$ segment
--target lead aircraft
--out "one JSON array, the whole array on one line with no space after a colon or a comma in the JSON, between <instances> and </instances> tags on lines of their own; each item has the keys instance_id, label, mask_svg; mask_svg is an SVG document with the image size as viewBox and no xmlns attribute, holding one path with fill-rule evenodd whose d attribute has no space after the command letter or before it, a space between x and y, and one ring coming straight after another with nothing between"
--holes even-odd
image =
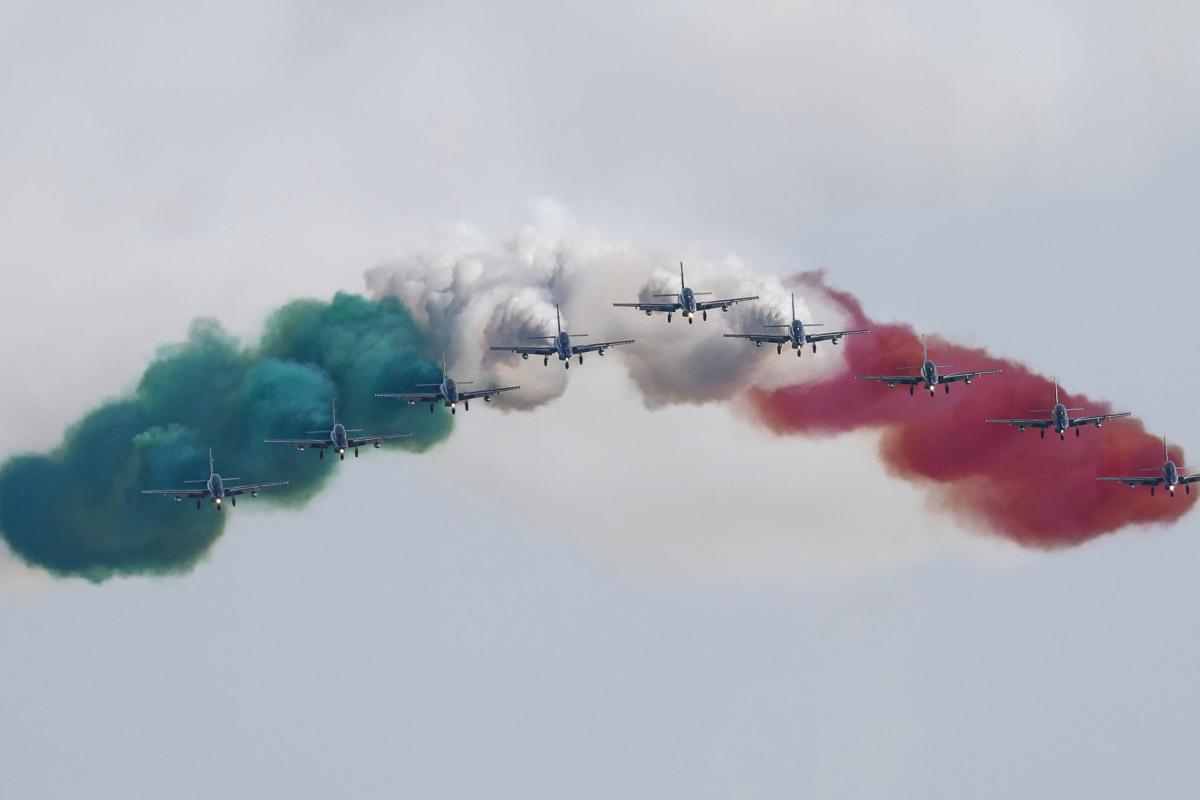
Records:
<instances>
[{"instance_id":1,"label":"lead aircraft","mask_svg":"<svg viewBox=\"0 0 1200 800\"><path fill-rule=\"evenodd\" d=\"M711 292L697 292L686 286L682 261L680 268L681 291L677 294L673 293L651 295L655 297L674 298L672 302L624 303L614 303L613 307L630 307L643 311L648 317L656 313L665 313L667 322L671 322L673 314L679 313L688 319L689 324L694 324L694 316L699 311L702 315L702 319L707 320L707 311L719 308L726 313L730 306L736 303L759 299L755 296L697 301L698 296L711 295Z\"/></svg>"}]
</instances>

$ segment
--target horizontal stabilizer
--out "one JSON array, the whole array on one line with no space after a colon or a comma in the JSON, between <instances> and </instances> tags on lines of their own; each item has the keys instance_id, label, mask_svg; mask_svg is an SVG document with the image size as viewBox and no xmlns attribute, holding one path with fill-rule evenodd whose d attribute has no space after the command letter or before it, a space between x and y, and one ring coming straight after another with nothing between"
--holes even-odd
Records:
<instances>
[{"instance_id":1,"label":"horizontal stabilizer","mask_svg":"<svg viewBox=\"0 0 1200 800\"><path fill-rule=\"evenodd\" d=\"M441 383L429 383L425 384L416 384L416 388L435 388L440 387Z\"/></svg>"},{"instance_id":2,"label":"horizontal stabilizer","mask_svg":"<svg viewBox=\"0 0 1200 800\"><path fill-rule=\"evenodd\" d=\"M545 340L552 340L558 337L555 336L531 336L525 338L528 340L540 341Z\"/></svg>"},{"instance_id":3,"label":"horizontal stabilizer","mask_svg":"<svg viewBox=\"0 0 1200 800\"><path fill-rule=\"evenodd\" d=\"M202 480L186 480L182 483L189 484L204 484L208 483L208 479Z\"/></svg>"},{"instance_id":4,"label":"horizontal stabilizer","mask_svg":"<svg viewBox=\"0 0 1200 800\"><path fill-rule=\"evenodd\" d=\"M1160 472L1162 468L1160 467L1147 467L1145 468L1139 468L1138 471L1141 472Z\"/></svg>"}]
</instances>

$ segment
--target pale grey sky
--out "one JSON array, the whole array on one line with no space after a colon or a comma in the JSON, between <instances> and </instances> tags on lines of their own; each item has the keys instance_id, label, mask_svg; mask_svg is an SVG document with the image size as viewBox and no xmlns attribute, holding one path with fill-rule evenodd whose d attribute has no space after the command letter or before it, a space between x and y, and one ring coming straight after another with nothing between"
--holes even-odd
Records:
<instances>
[{"instance_id":1,"label":"pale grey sky","mask_svg":"<svg viewBox=\"0 0 1200 800\"><path fill-rule=\"evenodd\" d=\"M0 295L0 354L10 369L2 453L53 445L81 411L130 385L157 344L180 337L194 315L210 314L251 335L266 312L290 297L364 288L362 275L437 227L467 222L504 238L529 221L529 199L551 196L605 236L655 247L733 252L768 273L823 266L873 312L988 346L1137 411L1150 426L1200 453L1200 423L1187 417L1200 390L1189 326L1197 292L1198 13L1193 4L1015 3L999 6L842 2L702 4L219 4L188 6L12 4L0 7L0 237L6 288ZM474 409L445 451L425 459L377 454L356 464L305 515L240 512L207 562L184 579L114 581L99 587L26 578L0 567L0 757L6 793L23 796L461 795L928 797L1195 797L1200 779L1187 745L1200 707L1191 611L1197 604L1195 518L1167 531L1127 532L1066 553L1013 555L922 512L915 490L881 479L857 487L881 523L848 548L815 481L836 440L767 456L776 492L746 487L776 517L789 512L828 559L791 570L814 552L768 536L691 541L668 492L655 528L622 520L612 494L549 503L515 499L513 429L529 429L529 486L560 468L576 492L597 466L560 445L574 397L569 391L539 430L530 419ZM622 406L603 423L684 439L699 421L732 438L739 422L679 410L647 419ZM862 442L847 441L837 466L879 473ZM678 458L668 488L711 474ZM487 489L486 467L504 475L506 492ZM459 473L455 457L476 453L475 473ZM602 510L620 533L603 537Z\"/></svg>"}]
</instances>

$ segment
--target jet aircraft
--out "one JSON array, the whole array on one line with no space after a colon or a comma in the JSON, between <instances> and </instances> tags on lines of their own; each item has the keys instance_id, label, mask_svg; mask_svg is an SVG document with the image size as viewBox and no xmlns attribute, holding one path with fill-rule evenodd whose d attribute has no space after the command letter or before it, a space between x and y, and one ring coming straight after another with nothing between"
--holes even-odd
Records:
<instances>
[{"instance_id":1,"label":"jet aircraft","mask_svg":"<svg viewBox=\"0 0 1200 800\"><path fill-rule=\"evenodd\" d=\"M1197 469L1193 467L1179 468L1169 454L1166 437L1163 440L1165 462L1159 467L1140 468L1141 472L1159 472L1159 475L1151 475L1124 477L1098 477L1097 481L1115 481L1127 484L1132 489L1139 485L1149 485L1151 497L1155 495L1156 489L1159 485L1164 485L1173 499L1175 491L1179 485L1183 485L1186 494L1190 494L1190 483L1200 482L1200 473L1182 474Z\"/></svg>"},{"instance_id":2,"label":"jet aircraft","mask_svg":"<svg viewBox=\"0 0 1200 800\"><path fill-rule=\"evenodd\" d=\"M196 498L196 508L200 510L203 499L209 499L219 512L222 508L224 499L229 498L231 505L236 506L236 496L249 493L253 497L257 496L262 489L286 485L287 481L226 486L225 481L238 481L242 478L232 477L224 478L215 472L213 455L210 447L209 452L209 478L205 480L190 480L183 483L196 484L203 484L203 488L189 489L153 489L143 490L143 494L169 495L179 503L185 498Z\"/></svg>"},{"instance_id":3,"label":"jet aircraft","mask_svg":"<svg viewBox=\"0 0 1200 800\"><path fill-rule=\"evenodd\" d=\"M1023 431L1029 427L1039 428L1040 438L1045 438L1046 429L1053 428L1061 440L1065 440L1065 431L1073 427L1077 438L1080 434L1080 425L1094 425L1099 429L1106 420L1132 416L1130 412L1085 416L1072 418L1069 412L1082 411L1082 408L1067 408L1059 399L1059 385L1055 380L1055 406L1051 409L1034 409L1028 413L1050 413L1050 418L1030 419L986 419L987 423L1012 425Z\"/></svg>"},{"instance_id":4,"label":"jet aircraft","mask_svg":"<svg viewBox=\"0 0 1200 800\"><path fill-rule=\"evenodd\" d=\"M607 348L634 343L635 340L620 340L578 345L572 345L571 340L572 335L562 329L559 307L556 304L556 322L558 330L557 336L547 336L527 337L531 340L540 341L550 340L553 344L530 346L492 346L491 351L504 351L522 354L522 358L527 360L530 355L543 356L544 366L548 366L549 358L556 355L560 361L564 362L564 366L569 369L571 356L578 356L579 364L583 363L584 353L596 351L602 357ZM573 334L577 338L585 337L590 334Z\"/></svg>"},{"instance_id":5,"label":"jet aircraft","mask_svg":"<svg viewBox=\"0 0 1200 800\"><path fill-rule=\"evenodd\" d=\"M947 369L953 365L937 365L929 358L927 344L923 336L923 359L920 367L908 366L897 367L897 370L909 370L916 369L920 372L916 375L857 376L855 380L868 380L886 383L889 389L899 385L907 385L911 397L917 385L924 385L933 398L937 385L943 385L945 393L949 395L951 383L960 381L968 385L977 377L981 375L1000 373L1001 369L976 370L956 373L940 374L939 369Z\"/></svg>"},{"instance_id":6,"label":"jet aircraft","mask_svg":"<svg viewBox=\"0 0 1200 800\"><path fill-rule=\"evenodd\" d=\"M819 323L804 323L796 318L794 292L791 297L792 313L792 320L790 324L763 326L767 328L787 328L789 332L780 334L762 333L738 334L724 334L725 338L737 338L751 340L759 348L765 343L774 343L777 348L777 354L781 354L785 344L795 350L798 357L802 355L804 346L810 344L815 354L818 342L829 341L835 346L843 336L869 333L869 329L851 330L811 334L805 329L811 327L824 327Z\"/></svg>"},{"instance_id":7,"label":"jet aircraft","mask_svg":"<svg viewBox=\"0 0 1200 800\"><path fill-rule=\"evenodd\" d=\"M626 307L635 308L650 316L657 312L666 314L667 322L671 322L673 314L679 313L688 319L689 324L693 324L695 314L700 311L703 319L707 321L707 311L719 308L727 313L730 305L740 302L759 299L754 296L698 301L697 296L711 295L711 292L697 292L686 286L682 261L680 268L681 291L677 294L673 293L652 295L656 297L673 299L669 302L629 303L614 303L613 307Z\"/></svg>"},{"instance_id":8,"label":"jet aircraft","mask_svg":"<svg viewBox=\"0 0 1200 800\"><path fill-rule=\"evenodd\" d=\"M431 414L439 401L450 409L452 414L456 414L456 405L461 401L464 405L464 410L469 410L469 400L482 397L485 402L490 402L493 396L520 388L519 386L495 387L479 390L459 391L459 386L470 385L475 381L456 381L450 378L447 373L445 354L442 353L442 381L436 384L418 384L416 388L430 388L434 391L401 393L376 393L374 397L398 399L413 405L428 402Z\"/></svg>"},{"instance_id":9,"label":"jet aircraft","mask_svg":"<svg viewBox=\"0 0 1200 800\"><path fill-rule=\"evenodd\" d=\"M279 443L295 447L300 451L307 449L319 449L319 459L323 459L325 450L329 448L334 449L344 462L346 450L351 449L358 458L360 446L372 445L376 448L380 447L383 441L409 437L411 433L374 436L349 436L353 433L360 433L362 429L348 429L337 421L336 401L332 401L332 428L329 432L319 431L310 431L309 434L321 434L324 438L316 439L266 439L265 443Z\"/></svg>"}]
</instances>

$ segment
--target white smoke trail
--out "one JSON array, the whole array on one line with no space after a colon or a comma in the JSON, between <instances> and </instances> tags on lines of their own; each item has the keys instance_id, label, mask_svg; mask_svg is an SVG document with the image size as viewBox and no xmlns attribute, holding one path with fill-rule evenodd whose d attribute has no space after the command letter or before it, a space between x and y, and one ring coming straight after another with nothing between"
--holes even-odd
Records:
<instances>
[{"instance_id":1,"label":"white smoke trail","mask_svg":"<svg viewBox=\"0 0 1200 800\"><path fill-rule=\"evenodd\" d=\"M802 359L777 359L771 349L756 350L748 342L723 338L722 333L759 331L764 324L780 324L790 320L790 294L778 276L756 271L735 255L715 256L707 252L661 253L610 240L576 228L555 204L543 201L536 210L536 221L512 239L496 239L464 226L443 234L405 256L370 270L365 278L372 293L397 296L445 349L457 376L484 382L521 383L522 390L505 398L505 408L531 409L563 394L568 374L552 359L551 368L508 354L489 352L489 346L525 343L528 337L555 334L555 303L561 304L565 329L591 335L586 341L636 339L636 344L614 350L648 407L727 401L750 386L773 387L826 376L841 363L837 349L826 346ZM661 315L650 318L633 309L612 308L612 303L648 300L651 295L679 291L678 262L684 260L689 285L718 297L759 296L760 300L734 305L728 312L710 311L708 321L666 323ZM803 319L837 326L843 321L833 306L818 296L797 296L797 314Z\"/></svg>"},{"instance_id":2,"label":"white smoke trail","mask_svg":"<svg viewBox=\"0 0 1200 800\"><path fill-rule=\"evenodd\" d=\"M641 248L575 228L557 205L542 203L533 224L511 239L498 239L463 226L431 239L409 254L368 271L369 290L398 297L446 351L455 377L523 385L496 407L527 410L551 403L541 413L471 427L471 436L454 436L445 447L423 457L422 468L446 472L481 494L506 503L539 529L568 535L632 570L698 579L789 579L862 573L937 553L995 560L1011 558L1016 548L1007 542L966 535L950 518L928 518L927 499L919 488L889 479L877 458L877 435L868 433L819 442L774 436L748 421L736 401L749 386L772 387L825 378L842 366L841 347L824 346L798 359L721 336L726 332L749 332L790 320L790 289L774 274L758 272L737 257L692 249L680 255ZM571 370L489 351L488 346L520 343L527 336L555 333L554 303L562 304L564 326L603 339L636 338L636 344ZM679 289L677 263L684 259L690 286L722 296L758 295L762 298L690 325L611 306ZM797 314L804 320L842 326L846 321L823 294L797 292ZM508 469L501 454L519 453L526 469ZM880 525L879 505L890 509ZM659 413L638 413L639 405Z\"/></svg>"}]
</instances>

